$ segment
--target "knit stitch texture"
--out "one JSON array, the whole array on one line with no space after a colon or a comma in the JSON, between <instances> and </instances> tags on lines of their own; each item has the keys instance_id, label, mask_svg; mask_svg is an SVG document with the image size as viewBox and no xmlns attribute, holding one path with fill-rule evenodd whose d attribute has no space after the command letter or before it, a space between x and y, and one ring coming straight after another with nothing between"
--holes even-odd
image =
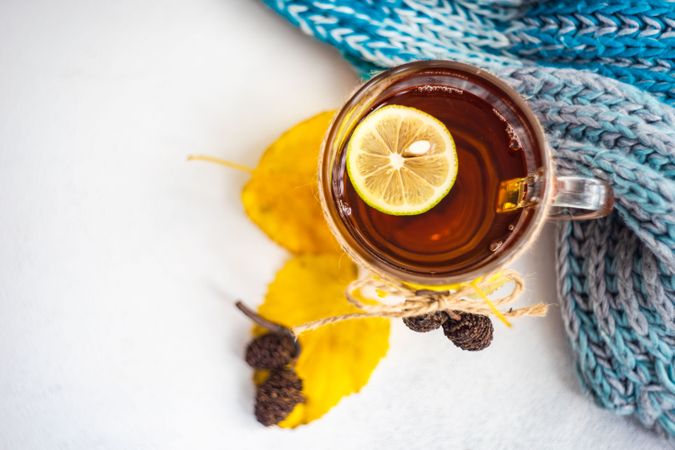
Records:
<instances>
[{"instance_id":1,"label":"knit stitch texture","mask_svg":"<svg viewBox=\"0 0 675 450\"><path fill-rule=\"evenodd\" d=\"M546 129L559 172L592 175L612 183L617 203L611 217L597 221L561 223L558 230L558 280L563 319L574 351L580 380L598 404L621 415L634 415L642 424L670 437L675 436L675 114L675 2L662 0L571 1L495 0L264 0L268 5L306 33L332 45L366 77L381 69L420 59L452 59L480 66L500 76L526 98Z\"/></svg>"}]
</instances>

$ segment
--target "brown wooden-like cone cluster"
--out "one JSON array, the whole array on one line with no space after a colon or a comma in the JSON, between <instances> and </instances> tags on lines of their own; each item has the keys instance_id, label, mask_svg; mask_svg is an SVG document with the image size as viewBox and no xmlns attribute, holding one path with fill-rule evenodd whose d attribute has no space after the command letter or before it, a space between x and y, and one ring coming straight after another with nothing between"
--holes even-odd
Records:
<instances>
[{"instance_id":1,"label":"brown wooden-like cone cluster","mask_svg":"<svg viewBox=\"0 0 675 450\"><path fill-rule=\"evenodd\" d=\"M246 350L245 360L252 368L270 370L270 374L264 382L257 386L256 397L254 411L256 419L265 426L271 426L284 420L296 405L304 401L302 390L302 381L298 376L292 366L300 350L298 344L293 336L287 333L275 332L270 332L257 337L250 342Z\"/></svg>"},{"instance_id":2,"label":"brown wooden-like cone cluster","mask_svg":"<svg viewBox=\"0 0 675 450\"><path fill-rule=\"evenodd\" d=\"M290 363L297 353L297 346L293 337L284 333L270 332L257 337L249 343L246 350L245 359L248 365L257 369L272 369L282 367Z\"/></svg>"},{"instance_id":3,"label":"brown wooden-like cone cluster","mask_svg":"<svg viewBox=\"0 0 675 450\"><path fill-rule=\"evenodd\" d=\"M485 349L491 344L493 337L493 325L489 317L482 315L461 312L457 312L458 319L449 318L443 325L444 335L454 343L458 347L464 350L471 351L477 351Z\"/></svg>"},{"instance_id":4,"label":"brown wooden-like cone cluster","mask_svg":"<svg viewBox=\"0 0 675 450\"><path fill-rule=\"evenodd\" d=\"M428 332L436 329L443 325L448 318L447 314L442 311L438 311L433 313L416 316L406 317L402 319L405 325L410 329L416 332Z\"/></svg>"},{"instance_id":5,"label":"brown wooden-like cone cluster","mask_svg":"<svg viewBox=\"0 0 675 450\"><path fill-rule=\"evenodd\" d=\"M482 350L486 348L491 344L493 336L493 326L489 317L470 313L460 312L453 312L451 316L442 311L438 312L405 318L402 321L412 330L418 332L427 332L438 328L442 326L445 336L455 345L463 350L472 351Z\"/></svg>"},{"instance_id":6,"label":"brown wooden-like cone cluster","mask_svg":"<svg viewBox=\"0 0 675 450\"><path fill-rule=\"evenodd\" d=\"M293 369L288 368L274 369L265 381L257 387L257 391L254 411L256 419L262 424L266 426L270 426L278 423L288 416L297 404L303 402L304 398L302 394L302 381L297 375Z\"/></svg>"}]
</instances>

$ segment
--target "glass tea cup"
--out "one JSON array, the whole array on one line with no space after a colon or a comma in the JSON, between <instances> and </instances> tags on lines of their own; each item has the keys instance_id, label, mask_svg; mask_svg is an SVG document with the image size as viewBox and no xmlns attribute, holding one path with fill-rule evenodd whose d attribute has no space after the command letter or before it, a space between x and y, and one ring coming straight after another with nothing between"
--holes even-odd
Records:
<instances>
[{"instance_id":1,"label":"glass tea cup","mask_svg":"<svg viewBox=\"0 0 675 450\"><path fill-rule=\"evenodd\" d=\"M463 283L499 269L523 252L538 236L548 218L576 220L598 218L609 214L613 205L612 189L605 181L587 177L556 175L550 150L540 123L523 98L499 78L481 69L461 63L446 61L421 61L402 65L379 74L358 89L334 118L323 143L319 164L319 193L325 217L332 232L342 247L355 262L378 275L401 282L429 286ZM388 104L398 104L422 110L444 123L454 138L458 157L458 174L455 184L445 199L429 211L416 216L390 216L369 207L360 199L351 185L345 166L347 144L356 126L372 111Z\"/></svg>"}]
</instances>

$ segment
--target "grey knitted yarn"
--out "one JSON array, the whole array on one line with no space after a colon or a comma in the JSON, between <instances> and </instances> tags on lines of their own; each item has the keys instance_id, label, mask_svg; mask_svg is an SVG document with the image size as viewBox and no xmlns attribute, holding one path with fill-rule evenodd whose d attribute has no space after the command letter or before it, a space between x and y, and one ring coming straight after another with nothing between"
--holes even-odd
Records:
<instances>
[{"instance_id":1,"label":"grey knitted yarn","mask_svg":"<svg viewBox=\"0 0 675 450\"><path fill-rule=\"evenodd\" d=\"M558 233L558 269L560 298L565 326L577 356L577 369L582 383L598 404L623 415L634 414L645 425L665 435L675 435L675 130L675 111L670 107L627 85L590 73L573 70L532 67L509 69L501 67L496 70L530 100L545 127L561 173L580 173L605 179L612 184L616 198L615 212L608 218L594 221L560 223Z\"/></svg>"},{"instance_id":2,"label":"grey knitted yarn","mask_svg":"<svg viewBox=\"0 0 675 450\"><path fill-rule=\"evenodd\" d=\"M645 425L667 435L675 434L675 157L674 112L672 108L620 83L588 73L568 70L527 68L508 70L499 71L525 95L530 96L530 104L539 113L555 152L558 170L563 173L580 173L599 177L612 183L616 198L615 212L609 218L588 222L560 223L558 234L558 262L559 290L565 326L577 356L577 369L582 382L598 404L623 415L634 414Z\"/></svg>"}]
</instances>

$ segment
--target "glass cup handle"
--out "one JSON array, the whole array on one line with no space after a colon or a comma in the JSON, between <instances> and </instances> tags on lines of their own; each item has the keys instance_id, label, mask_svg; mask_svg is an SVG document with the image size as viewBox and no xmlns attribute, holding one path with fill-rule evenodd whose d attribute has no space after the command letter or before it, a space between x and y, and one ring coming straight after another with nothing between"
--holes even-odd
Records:
<instances>
[{"instance_id":1,"label":"glass cup handle","mask_svg":"<svg viewBox=\"0 0 675 450\"><path fill-rule=\"evenodd\" d=\"M612 211L614 200L612 188L607 182L594 178L579 176L557 176L554 180L554 188L552 206L549 213L549 218L556 220L582 220L599 218L606 216Z\"/></svg>"}]
</instances>

